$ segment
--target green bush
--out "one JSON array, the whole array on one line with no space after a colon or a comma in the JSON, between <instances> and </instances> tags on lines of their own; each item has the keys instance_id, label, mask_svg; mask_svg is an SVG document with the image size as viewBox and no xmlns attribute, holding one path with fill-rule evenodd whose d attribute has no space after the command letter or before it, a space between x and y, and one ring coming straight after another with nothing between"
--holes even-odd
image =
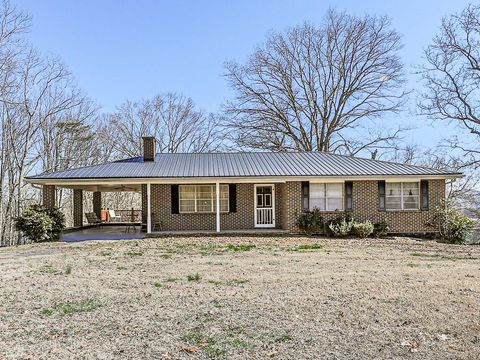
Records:
<instances>
[{"instance_id":1,"label":"green bush","mask_svg":"<svg viewBox=\"0 0 480 360\"><path fill-rule=\"evenodd\" d=\"M386 236L389 230L389 227L385 219L381 221L373 224L373 227L374 225L373 232L374 236L379 237Z\"/></svg>"},{"instance_id":2,"label":"green bush","mask_svg":"<svg viewBox=\"0 0 480 360\"><path fill-rule=\"evenodd\" d=\"M343 237L351 234L352 230L353 222L353 220L348 217L346 217L339 220L337 219L330 222L329 223L328 227L332 234L336 237Z\"/></svg>"},{"instance_id":3,"label":"green bush","mask_svg":"<svg viewBox=\"0 0 480 360\"><path fill-rule=\"evenodd\" d=\"M299 215L297 219L297 225L302 232L309 236L313 234L317 234L322 232L324 225L323 218L320 211L317 208L312 211L304 212Z\"/></svg>"},{"instance_id":4,"label":"green bush","mask_svg":"<svg viewBox=\"0 0 480 360\"><path fill-rule=\"evenodd\" d=\"M313 211L301 213L297 219L297 224L300 230L307 235L318 234L323 234L328 236L343 237L350 235L355 235L362 238L367 237L373 233L377 235L385 235L388 230L388 226L385 221L374 224L369 220L362 222L357 222L348 214L326 221L324 221L321 211L315 208Z\"/></svg>"},{"instance_id":5,"label":"green bush","mask_svg":"<svg viewBox=\"0 0 480 360\"><path fill-rule=\"evenodd\" d=\"M15 220L15 226L17 230L22 232L24 236L33 242L39 242L58 241L61 233L65 226L65 219L63 213L57 208L49 209L41 205L37 204L29 207L24 210L21 216L17 217Z\"/></svg>"},{"instance_id":6,"label":"green bush","mask_svg":"<svg viewBox=\"0 0 480 360\"><path fill-rule=\"evenodd\" d=\"M353 234L361 238L365 238L372 234L374 230L374 226L371 221L368 220L364 222L353 222L352 226L352 230Z\"/></svg>"},{"instance_id":7,"label":"green bush","mask_svg":"<svg viewBox=\"0 0 480 360\"><path fill-rule=\"evenodd\" d=\"M340 227L344 222L348 223L352 223L353 219L347 214L346 216L340 216L334 219L329 220L325 222L324 223L324 234L328 236L337 236L333 230L332 229L332 228L336 229Z\"/></svg>"},{"instance_id":8,"label":"green bush","mask_svg":"<svg viewBox=\"0 0 480 360\"><path fill-rule=\"evenodd\" d=\"M447 201L443 204L435 208L435 212L433 225L437 227L442 238L449 243L460 244L464 243L467 238L474 230L478 225L477 221L468 217L457 209L451 201Z\"/></svg>"}]
</instances>

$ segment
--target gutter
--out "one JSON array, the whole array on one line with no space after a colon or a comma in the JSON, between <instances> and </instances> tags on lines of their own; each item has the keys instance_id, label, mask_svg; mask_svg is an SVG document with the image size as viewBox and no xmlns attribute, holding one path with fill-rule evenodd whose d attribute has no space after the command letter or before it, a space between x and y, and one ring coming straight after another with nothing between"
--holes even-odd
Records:
<instances>
[{"instance_id":1,"label":"gutter","mask_svg":"<svg viewBox=\"0 0 480 360\"><path fill-rule=\"evenodd\" d=\"M61 179L35 178L24 178L27 183L39 185L56 185L60 186L85 185L106 185L145 184L148 182L154 184L184 184L201 183L208 184L217 182L248 183L264 183L268 182L279 183L283 183L289 181L311 181L334 182L372 180L394 180L398 181L405 180L422 180L439 179L452 180L464 177L462 173L454 173L450 174L428 175L376 175L354 176L282 176L264 176L234 177L180 177L160 178L156 177L146 178L117 178L113 177L107 178L65 178Z\"/></svg>"}]
</instances>

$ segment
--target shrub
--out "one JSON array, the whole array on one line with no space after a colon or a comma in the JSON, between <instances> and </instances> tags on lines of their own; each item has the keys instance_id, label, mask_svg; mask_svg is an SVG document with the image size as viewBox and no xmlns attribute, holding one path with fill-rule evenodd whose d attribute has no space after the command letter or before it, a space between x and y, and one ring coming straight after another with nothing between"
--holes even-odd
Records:
<instances>
[{"instance_id":1,"label":"shrub","mask_svg":"<svg viewBox=\"0 0 480 360\"><path fill-rule=\"evenodd\" d=\"M464 243L467 238L474 230L478 225L476 220L470 218L458 210L451 201L446 201L445 203L435 208L435 212L433 225L437 227L442 238L449 243L460 244Z\"/></svg>"},{"instance_id":2,"label":"shrub","mask_svg":"<svg viewBox=\"0 0 480 360\"><path fill-rule=\"evenodd\" d=\"M312 210L314 211L304 212L299 215L297 219L297 225L302 232L310 236L310 235L322 232L324 226L323 217L318 209Z\"/></svg>"},{"instance_id":3,"label":"shrub","mask_svg":"<svg viewBox=\"0 0 480 360\"><path fill-rule=\"evenodd\" d=\"M328 226L329 229L333 235L333 236L338 237L343 237L348 235L351 234L353 222L350 218L343 218L339 221L335 220L330 222Z\"/></svg>"},{"instance_id":4,"label":"shrub","mask_svg":"<svg viewBox=\"0 0 480 360\"><path fill-rule=\"evenodd\" d=\"M61 233L65 226L65 220L64 216L60 210L56 208L52 209L48 209L42 205L36 204L25 209L20 216L15 219L15 226L17 230L22 232L24 236L33 242L39 242L58 241Z\"/></svg>"},{"instance_id":5,"label":"shrub","mask_svg":"<svg viewBox=\"0 0 480 360\"><path fill-rule=\"evenodd\" d=\"M352 230L353 234L354 234L361 238L365 238L372 234L374 230L374 226L371 221L368 220L364 222L353 222L352 226Z\"/></svg>"},{"instance_id":6,"label":"shrub","mask_svg":"<svg viewBox=\"0 0 480 360\"><path fill-rule=\"evenodd\" d=\"M336 235L334 230L332 230L332 228L336 229L340 227L343 223L352 224L353 220L350 216L348 214L344 216L340 216L334 219L329 220L325 222L324 223L324 234L328 236L344 236L342 235Z\"/></svg>"},{"instance_id":7,"label":"shrub","mask_svg":"<svg viewBox=\"0 0 480 360\"><path fill-rule=\"evenodd\" d=\"M387 220L383 220L374 224L373 225L373 234L377 237L386 236L389 230L389 227L386 221Z\"/></svg>"},{"instance_id":8,"label":"shrub","mask_svg":"<svg viewBox=\"0 0 480 360\"><path fill-rule=\"evenodd\" d=\"M49 209L50 208L45 208L42 206L46 211L47 214L49 215L53 222L53 226L51 235L52 237L51 241L58 241L60 240L60 236L65 227L65 217L63 213L60 209L56 207Z\"/></svg>"}]
</instances>

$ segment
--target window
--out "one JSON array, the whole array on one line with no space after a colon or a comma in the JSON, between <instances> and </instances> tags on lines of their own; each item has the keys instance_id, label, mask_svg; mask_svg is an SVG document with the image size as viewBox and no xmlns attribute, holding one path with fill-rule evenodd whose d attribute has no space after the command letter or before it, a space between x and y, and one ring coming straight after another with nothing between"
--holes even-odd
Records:
<instances>
[{"instance_id":1,"label":"window","mask_svg":"<svg viewBox=\"0 0 480 360\"><path fill-rule=\"evenodd\" d=\"M196 212L203 213L216 212L216 185L179 185L179 207L180 213L191 213ZM220 212L229 212L229 185L220 185Z\"/></svg>"},{"instance_id":2,"label":"window","mask_svg":"<svg viewBox=\"0 0 480 360\"><path fill-rule=\"evenodd\" d=\"M352 181L348 181L346 182L345 183L345 210L348 211L353 211L353 183Z\"/></svg>"},{"instance_id":3,"label":"window","mask_svg":"<svg viewBox=\"0 0 480 360\"><path fill-rule=\"evenodd\" d=\"M412 182L392 183L386 182L386 188L385 201L387 210L414 210L419 209L419 201L420 195L418 182Z\"/></svg>"},{"instance_id":4,"label":"window","mask_svg":"<svg viewBox=\"0 0 480 360\"><path fill-rule=\"evenodd\" d=\"M309 182L302 182L302 207L303 211L309 211L309 189L310 185Z\"/></svg>"},{"instance_id":5,"label":"window","mask_svg":"<svg viewBox=\"0 0 480 360\"><path fill-rule=\"evenodd\" d=\"M310 183L310 210L316 208L322 211L338 211L343 210L344 199L343 198L343 183Z\"/></svg>"}]
</instances>

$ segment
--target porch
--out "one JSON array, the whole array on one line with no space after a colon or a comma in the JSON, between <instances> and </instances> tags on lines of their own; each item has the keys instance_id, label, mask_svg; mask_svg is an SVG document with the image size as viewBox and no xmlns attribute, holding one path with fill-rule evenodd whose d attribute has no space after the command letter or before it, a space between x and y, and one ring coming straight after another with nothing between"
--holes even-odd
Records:
<instances>
[{"instance_id":1,"label":"porch","mask_svg":"<svg viewBox=\"0 0 480 360\"><path fill-rule=\"evenodd\" d=\"M68 230L62 234L61 241L71 243L92 240L128 240L148 238L181 236L186 237L211 236L283 236L287 235L290 231L278 229L258 229L236 230L224 230L220 232L206 230L200 231L196 230L174 231L157 231L147 234L141 230L141 225L132 226L104 225L98 226L87 226L80 228Z\"/></svg>"},{"instance_id":2,"label":"porch","mask_svg":"<svg viewBox=\"0 0 480 360\"><path fill-rule=\"evenodd\" d=\"M122 238L125 232L113 228L105 229L103 225L119 225L136 224L139 231L144 231L150 236L160 236L204 234L281 234L295 226L295 206L301 203L301 183L289 183L274 181L260 183L252 181L213 183L207 179L193 181L186 179L172 179L173 181L158 183L122 183L110 184L106 183L88 184L75 183L63 184L43 184L43 199L46 206L54 206L56 187L73 189L73 210L74 228L82 230L84 227L85 232L76 232L75 239L110 238ZM138 195L138 204L130 209L113 210L115 215L110 217L103 201L105 192L125 193L132 192ZM95 228L90 228L91 221L86 222L87 214L91 215L92 208L96 218L105 220ZM92 203L84 203L84 192L93 192ZM67 242L73 235L66 234L65 238Z\"/></svg>"}]
</instances>

